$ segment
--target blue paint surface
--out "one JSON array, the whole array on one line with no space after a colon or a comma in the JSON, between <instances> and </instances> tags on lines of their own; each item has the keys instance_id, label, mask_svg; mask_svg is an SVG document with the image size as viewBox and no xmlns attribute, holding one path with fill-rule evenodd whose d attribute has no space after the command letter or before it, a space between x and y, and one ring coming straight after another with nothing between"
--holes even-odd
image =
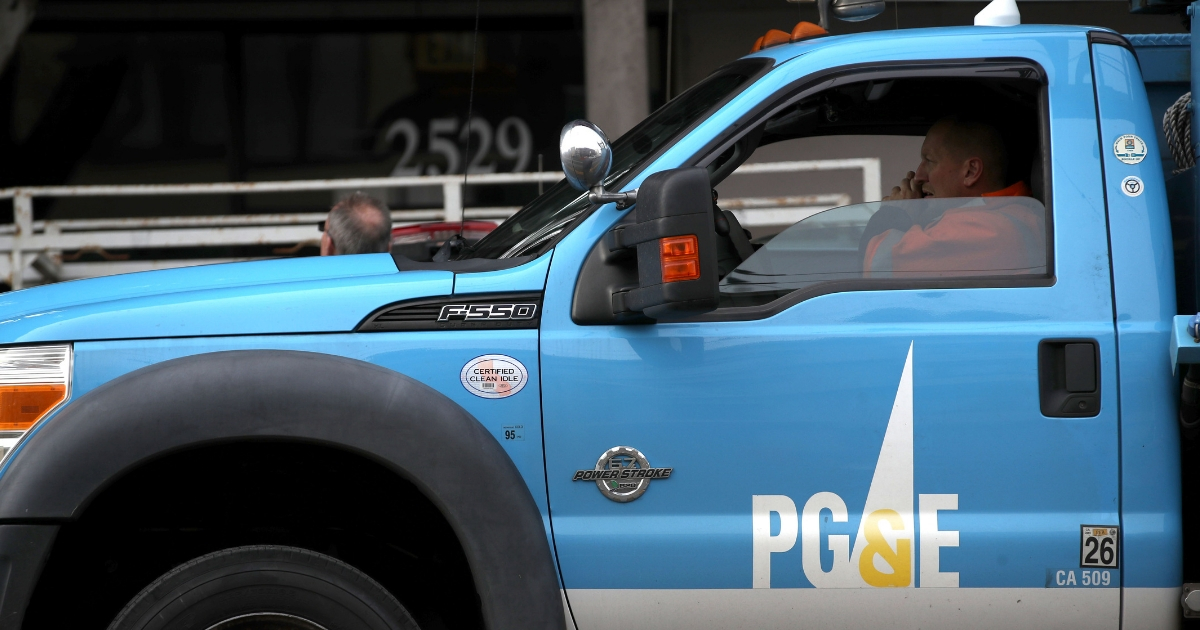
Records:
<instances>
[{"instance_id":1,"label":"blue paint surface","mask_svg":"<svg viewBox=\"0 0 1200 630\"><path fill-rule=\"evenodd\" d=\"M1136 60L1129 51L1119 46L1099 45L1093 48L1101 135L1111 236L1116 320L1120 355L1122 504L1124 555L1124 587L1165 587L1182 583L1182 541L1179 446L1176 412L1177 391L1169 354L1172 319L1175 313L1173 245L1166 207L1166 192L1153 121ZM1147 144L1148 154L1142 162L1133 165L1120 162L1113 153L1112 144L1124 134L1138 134ZM1121 181L1128 176L1139 176L1145 185L1143 194L1133 198L1121 192Z\"/></svg>"},{"instance_id":2,"label":"blue paint surface","mask_svg":"<svg viewBox=\"0 0 1200 630\"><path fill-rule=\"evenodd\" d=\"M455 294L487 293L501 291L543 291L549 268L553 249L534 260L514 268L488 272L462 273L455 274L454 289Z\"/></svg>"},{"instance_id":3,"label":"blue paint surface","mask_svg":"<svg viewBox=\"0 0 1200 630\"><path fill-rule=\"evenodd\" d=\"M0 339L7 343L111 339L350 331L373 310L388 303L417 297L451 294L453 273L442 271L414 271L398 273L390 256L383 254L300 258L202 266L122 275L54 284L0 296Z\"/></svg>"}]
</instances>

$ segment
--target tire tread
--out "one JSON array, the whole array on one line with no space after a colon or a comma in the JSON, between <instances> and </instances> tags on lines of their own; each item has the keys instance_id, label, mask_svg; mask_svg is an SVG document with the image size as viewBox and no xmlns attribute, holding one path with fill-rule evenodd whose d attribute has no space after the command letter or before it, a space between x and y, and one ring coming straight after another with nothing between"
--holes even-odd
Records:
<instances>
[{"instance_id":1,"label":"tire tread","mask_svg":"<svg viewBox=\"0 0 1200 630\"><path fill-rule=\"evenodd\" d=\"M203 555L179 565L159 577L130 600L108 626L108 630L122 630L128 627L125 622L142 614L196 574L203 574L205 564L216 568L239 562L279 562L298 565L317 570L327 576L337 578L353 586L364 595L374 595L374 599L362 600L373 608L384 607L379 612L400 620L408 630L420 630L403 605L384 587L368 575L348 564L330 556L302 548L277 545L248 545L220 550Z\"/></svg>"}]
</instances>

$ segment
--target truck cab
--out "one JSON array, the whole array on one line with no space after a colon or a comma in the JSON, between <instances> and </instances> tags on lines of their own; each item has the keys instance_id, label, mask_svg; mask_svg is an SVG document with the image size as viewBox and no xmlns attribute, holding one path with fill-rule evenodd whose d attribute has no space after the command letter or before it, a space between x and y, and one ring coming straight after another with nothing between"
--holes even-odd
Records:
<instances>
[{"instance_id":1,"label":"truck cab","mask_svg":"<svg viewBox=\"0 0 1200 630\"><path fill-rule=\"evenodd\" d=\"M975 26L804 38L736 60L673 100L598 154L608 158L580 189L563 181L451 261L417 262L384 254L223 265L67 283L6 294L0 301L0 380L16 401L30 383L63 388L13 429L0 473L0 556L9 564L0 613L14 627L173 627L148 601L183 601L194 559L263 544L321 553L373 579L421 627L796 627L1175 627L1184 569L1176 374L1167 352L1177 308L1172 234L1157 133L1138 59L1128 41L1111 31L1068 26ZM789 143L806 148L847 136L920 137L946 118L986 122L1004 138L1006 196L878 200L816 212L775 235L747 235L720 203L722 184L736 168ZM934 262L904 262L897 244L908 228L983 214L1002 217L1013 255L996 264L965 250Z\"/></svg>"}]
</instances>

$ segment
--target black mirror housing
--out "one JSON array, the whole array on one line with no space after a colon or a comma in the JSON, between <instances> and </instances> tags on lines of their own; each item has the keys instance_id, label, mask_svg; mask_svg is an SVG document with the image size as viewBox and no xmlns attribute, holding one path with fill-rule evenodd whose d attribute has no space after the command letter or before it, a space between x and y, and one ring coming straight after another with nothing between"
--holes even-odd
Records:
<instances>
[{"instance_id":1,"label":"black mirror housing","mask_svg":"<svg viewBox=\"0 0 1200 630\"><path fill-rule=\"evenodd\" d=\"M639 287L613 293L613 313L638 312L655 319L677 319L714 310L718 304L718 270L711 187L708 171L701 166L661 171L646 178L638 190L633 223L616 227L605 236L605 246L611 251L636 248ZM664 269L668 276L664 281Z\"/></svg>"}]
</instances>

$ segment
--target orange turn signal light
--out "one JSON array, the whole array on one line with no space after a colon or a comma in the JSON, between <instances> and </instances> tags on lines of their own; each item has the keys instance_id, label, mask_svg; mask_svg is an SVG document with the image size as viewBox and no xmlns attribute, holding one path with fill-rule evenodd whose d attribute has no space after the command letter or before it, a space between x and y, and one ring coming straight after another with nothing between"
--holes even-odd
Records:
<instances>
[{"instance_id":1,"label":"orange turn signal light","mask_svg":"<svg viewBox=\"0 0 1200 630\"><path fill-rule=\"evenodd\" d=\"M792 42L790 33L776 29L771 29L757 41L751 52L757 52L758 50Z\"/></svg>"},{"instance_id":2,"label":"orange turn signal light","mask_svg":"<svg viewBox=\"0 0 1200 630\"><path fill-rule=\"evenodd\" d=\"M828 31L818 25L805 21L800 21L794 28L791 33L791 41L793 42L817 36L828 35Z\"/></svg>"},{"instance_id":3,"label":"orange turn signal light","mask_svg":"<svg viewBox=\"0 0 1200 630\"><path fill-rule=\"evenodd\" d=\"M67 398L67 385L49 384L37 384L25 385L16 385L0 386L0 431L26 431L51 410Z\"/></svg>"},{"instance_id":4,"label":"orange turn signal light","mask_svg":"<svg viewBox=\"0 0 1200 630\"><path fill-rule=\"evenodd\" d=\"M828 34L827 30L811 22L801 21L789 33L776 29L771 29L764 35L757 39L752 48L751 53L770 47L803 40L809 38Z\"/></svg>"},{"instance_id":5,"label":"orange turn signal light","mask_svg":"<svg viewBox=\"0 0 1200 630\"><path fill-rule=\"evenodd\" d=\"M664 283L671 282L695 280L700 278L700 266L698 240L697 235L686 235L664 238L660 239L660 246L662 279Z\"/></svg>"}]
</instances>

